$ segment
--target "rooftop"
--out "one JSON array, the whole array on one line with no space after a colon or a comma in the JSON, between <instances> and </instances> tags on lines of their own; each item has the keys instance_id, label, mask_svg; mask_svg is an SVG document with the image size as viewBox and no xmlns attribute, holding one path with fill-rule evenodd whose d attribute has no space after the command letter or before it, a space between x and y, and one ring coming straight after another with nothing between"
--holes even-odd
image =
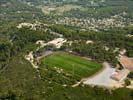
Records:
<instances>
[{"instance_id":1,"label":"rooftop","mask_svg":"<svg viewBox=\"0 0 133 100\"><path fill-rule=\"evenodd\" d=\"M111 77L111 78L121 82L122 81L126 78L129 73L129 70L124 69L113 73Z\"/></svg>"},{"instance_id":2,"label":"rooftop","mask_svg":"<svg viewBox=\"0 0 133 100\"><path fill-rule=\"evenodd\" d=\"M119 61L123 67L131 71L133 71L133 59L129 58L125 56L120 56Z\"/></svg>"}]
</instances>

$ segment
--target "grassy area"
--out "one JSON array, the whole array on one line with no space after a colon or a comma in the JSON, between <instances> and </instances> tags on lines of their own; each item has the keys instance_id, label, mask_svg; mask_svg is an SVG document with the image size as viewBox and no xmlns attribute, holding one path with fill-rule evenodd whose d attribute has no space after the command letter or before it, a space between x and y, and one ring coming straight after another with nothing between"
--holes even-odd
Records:
<instances>
[{"instance_id":1,"label":"grassy area","mask_svg":"<svg viewBox=\"0 0 133 100\"><path fill-rule=\"evenodd\" d=\"M49 66L53 67L57 67L62 69L67 72L67 73L72 74L76 77L79 78L86 77L92 75L98 71L100 69L101 69L102 66L99 64L95 62L86 60L87 59L82 58L78 56L73 55L63 52L57 52L47 57L43 60L43 63Z\"/></svg>"},{"instance_id":2,"label":"grassy area","mask_svg":"<svg viewBox=\"0 0 133 100\"><path fill-rule=\"evenodd\" d=\"M14 57L13 57L6 68L1 74L0 72L0 100L55 100L55 98L58 98L58 100L114 100L115 97L116 99L117 100L133 100L132 98L132 94L133 92L131 90L123 88L124 89L118 89L111 92L105 89L95 87L83 86L79 86L74 88L70 86L64 87L61 85L67 80L64 80L64 74L60 74L58 73L54 70L50 69L46 69L46 67L42 67L44 68L39 70L41 70L40 73L43 77L40 79L38 76L38 74L35 69L34 70L30 63L23 58L22 55L18 55ZM72 80L68 78L68 81Z\"/></svg>"}]
</instances>

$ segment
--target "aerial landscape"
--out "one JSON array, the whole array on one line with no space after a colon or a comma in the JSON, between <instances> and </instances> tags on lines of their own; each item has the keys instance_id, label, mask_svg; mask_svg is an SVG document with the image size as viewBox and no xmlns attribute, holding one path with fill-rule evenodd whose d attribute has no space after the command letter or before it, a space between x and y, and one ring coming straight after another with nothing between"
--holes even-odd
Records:
<instances>
[{"instance_id":1,"label":"aerial landscape","mask_svg":"<svg viewBox=\"0 0 133 100\"><path fill-rule=\"evenodd\" d=\"M0 0L0 100L133 100L133 0Z\"/></svg>"}]
</instances>

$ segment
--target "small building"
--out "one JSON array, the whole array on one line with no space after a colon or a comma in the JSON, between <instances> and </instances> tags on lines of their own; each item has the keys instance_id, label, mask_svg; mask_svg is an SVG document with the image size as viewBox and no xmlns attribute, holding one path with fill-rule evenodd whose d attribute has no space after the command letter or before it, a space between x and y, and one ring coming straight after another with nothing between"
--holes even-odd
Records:
<instances>
[{"instance_id":1,"label":"small building","mask_svg":"<svg viewBox=\"0 0 133 100\"><path fill-rule=\"evenodd\" d=\"M126 53L126 49L122 49L120 52L121 55L124 55Z\"/></svg>"},{"instance_id":2,"label":"small building","mask_svg":"<svg viewBox=\"0 0 133 100\"><path fill-rule=\"evenodd\" d=\"M126 76L127 77L129 73L133 71L133 59L131 58L127 58L129 57L122 55L127 51L123 50L122 51L121 55L119 55L118 60L120 64L123 68L122 70L116 71L112 74L111 78L117 81L122 82L125 78L126 80Z\"/></svg>"},{"instance_id":3,"label":"small building","mask_svg":"<svg viewBox=\"0 0 133 100\"><path fill-rule=\"evenodd\" d=\"M120 56L118 60L119 60L120 63L124 68L130 70L128 71L133 71L133 59L129 58L126 56Z\"/></svg>"},{"instance_id":4,"label":"small building","mask_svg":"<svg viewBox=\"0 0 133 100\"><path fill-rule=\"evenodd\" d=\"M40 40L39 40L35 43L41 46L39 47L43 47L47 45L48 44L44 42L46 41Z\"/></svg>"},{"instance_id":5,"label":"small building","mask_svg":"<svg viewBox=\"0 0 133 100\"><path fill-rule=\"evenodd\" d=\"M90 40L88 40L87 39L86 44L93 44L94 42Z\"/></svg>"},{"instance_id":6,"label":"small building","mask_svg":"<svg viewBox=\"0 0 133 100\"><path fill-rule=\"evenodd\" d=\"M47 45L53 45L57 48L59 48L64 44L62 43L66 43L64 42L68 41L63 38L58 38L56 39L55 39L47 43Z\"/></svg>"},{"instance_id":7,"label":"small building","mask_svg":"<svg viewBox=\"0 0 133 100\"><path fill-rule=\"evenodd\" d=\"M32 52L29 53L29 54L25 56L26 59L32 62L33 62L33 60L34 58L32 54L34 53Z\"/></svg>"},{"instance_id":8,"label":"small building","mask_svg":"<svg viewBox=\"0 0 133 100\"><path fill-rule=\"evenodd\" d=\"M111 78L117 81L121 82L126 79L126 78L128 75L130 71L125 69L122 70L118 71L117 71L112 74Z\"/></svg>"},{"instance_id":9,"label":"small building","mask_svg":"<svg viewBox=\"0 0 133 100\"><path fill-rule=\"evenodd\" d=\"M122 82L125 78L126 80L126 76L127 77L129 73L133 71L133 59L129 58L128 57L123 55L119 55L118 60L120 64L123 68L122 70L116 71L112 74L111 78L117 81ZM124 49L122 54L126 52L125 51Z\"/></svg>"}]
</instances>

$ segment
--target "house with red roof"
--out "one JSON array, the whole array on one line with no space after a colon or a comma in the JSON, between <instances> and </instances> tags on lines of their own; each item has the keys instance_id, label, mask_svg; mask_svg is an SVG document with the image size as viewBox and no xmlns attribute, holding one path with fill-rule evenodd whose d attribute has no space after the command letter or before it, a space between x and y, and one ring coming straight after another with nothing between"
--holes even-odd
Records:
<instances>
[{"instance_id":1,"label":"house with red roof","mask_svg":"<svg viewBox=\"0 0 133 100\"><path fill-rule=\"evenodd\" d=\"M126 57L128 56L120 55L118 59L118 60L120 64L123 68L122 70L117 71L112 74L111 78L117 81L122 82L124 80L125 80L129 73L133 71L133 59L131 58Z\"/></svg>"}]
</instances>

